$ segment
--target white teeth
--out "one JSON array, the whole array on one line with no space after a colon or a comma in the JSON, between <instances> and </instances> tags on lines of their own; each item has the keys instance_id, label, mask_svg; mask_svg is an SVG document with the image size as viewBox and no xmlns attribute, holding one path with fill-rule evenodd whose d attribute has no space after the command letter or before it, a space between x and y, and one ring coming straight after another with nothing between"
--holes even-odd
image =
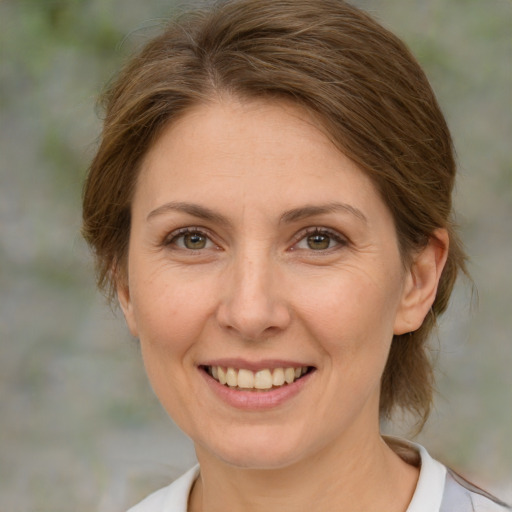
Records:
<instances>
[{"instance_id":1,"label":"white teeth","mask_svg":"<svg viewBox=\"0 0 512 512\"><path fill-rule=\"evenodd\" d=\"M249 370L244 369L240 369L238 372L238 387L250 389L255 387L255 376L253 372Z\"/></svg>"},{"instance_id":2,"label":"white teeth","mask_svg":"<svg viewBox=\"0 0 512 512\"><path fill-rule=\"evenodd\" d=\"M286 368L284 371L284 373L285 381L289 384L293 383L295 379L295 369L293 368Z\"/></svg>"},{"instance_id":3,"label":"white teeth","mask_svg":"<svg viewBox=\"0 0 512 512\"><path fill-rule=\"evenodd\" d=\"M272 383L275 386L281 386L285 383L285 379L284 372L283 368L277 368L273 370Z\"/></svg>"},{"instance_id":4,"label":"white teeth","mask_svg":"<svg viewBox=\"0 0 512 512\"><path fill-rule=\"evenodd\" d=\"M232 368L228 368L226 374L226 378L228 386L233 387L237 387L238 383L238 378L236 370Z\"/></svg>"},{"instance_id":5,"label":"white teeth","mask_svg":"<svg viewBox=\"0 0 512 512\"><path fill-rule=\"evenodd\" d=\"M255 373L254 384L255 389L268 389L272 388L273 382L271 373L269 369L265 369Z\"/></svg>"},{"instance_id":6,"label":"white teeth","mask_svg":"<svg viewBox=\"0 0 512 512\"><path fill-rule=\"evenodd\" d=\"M220 383L224 385L227 383L226 374L226 373L222 367L217 367L218 371L218 379Z\"/></svg>"},{"instance_id":7,"label":"white teeth","mask_svg":"<svg viewBox=\"0 0 512 512\"><path fill-rule=\"evenodd\" d=\"M267 390L287 384L291 384L297 379L307 373L308 367L295 367L268 369L263 369L256 372L246 369L236 369L232 367L225 368L220 366L207 367L207 372L217 381L232 388L249 389Z\"/></svg>"}]
</instances>

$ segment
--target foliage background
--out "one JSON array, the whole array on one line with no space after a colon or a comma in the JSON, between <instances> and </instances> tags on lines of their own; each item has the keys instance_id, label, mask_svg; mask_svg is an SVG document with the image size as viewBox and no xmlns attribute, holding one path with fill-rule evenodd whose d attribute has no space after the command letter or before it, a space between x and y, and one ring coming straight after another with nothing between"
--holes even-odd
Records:
<instances>
[{"instance_id":1,"label":"foliage background","mask_svg":"<svg viewBox=\"0 0 512 512\"><path fill-rule=\"evenodd\" d=\"M130 339L122 323L95 292L90 256L79 235L81 183L100 128L94 99L128 55L151 36L173 9L172 0L0 0L0 490L0 509L13 512L120 511L175 476L194 462L191 445L167 418L146 384L136 342ZM420 439L435 456L512 501L512 340L512 271L512 165L510 143L512 132L512 3L508 0L361 0L356 2L405 39L426 69L447 116L458 150L460 169L457 198L459 217L480 301L470 309L471 294L468 285L460 284L433 348L439 357L439 398L433 415Z\"/></svg>"}]
</instances>

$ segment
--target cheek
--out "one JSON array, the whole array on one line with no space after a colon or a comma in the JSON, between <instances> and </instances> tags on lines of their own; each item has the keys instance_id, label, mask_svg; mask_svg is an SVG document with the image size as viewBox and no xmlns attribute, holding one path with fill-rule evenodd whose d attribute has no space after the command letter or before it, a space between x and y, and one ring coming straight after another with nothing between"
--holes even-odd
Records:
<instances>
[{"instance_id":1,"label":"cheek","mask_svg":"<svg viewBox=\"0 0 512 512\"><path fill-rule=\"evenodd\" d=\"M215 307L213 299L216 295L210 279L191 279L178 272L169 270L162 271L148 279L142 279L135 283L134 292L132 297L135 317L141 341L152 345L178 349L185 344L191 343L196 339L209 315Z\"/></svg>"},{"instance_id":2,"label":"cheek","mask_svg":"<svg viewBox=\"0 0 512 512\"><path fill-rule=\"evenodd\" d=\"M340 271L337 275L331 275L325 279L316 280L314 286L308 286L308 293L297 290L299 315L320 345L332 357L341 358L343 365L349 367L353 362L352 357L362 355L366 358L386 358L393 334L393 329L400 293L399 279L377 280L361 272Z\"/></svg>"},{"instance_id":3,"label":"cheek","mask_svg":"<svg viewBox=\"0 0 512 512\"><path fill-rule=\"evenodd\" d=\"M190 279L179 277L179 273L171 272L160 272L157 279L136 281L133 297L134 312L139 334L141 353L148 378L154 391L164 407L178 424L185 424L186 412L193 404L193 396L190 392L190 377L195 374L194 365L195 351L213 307L211 298L216 295L209 288L207 279L199 283Z\"/></svg>"}]
</instances>

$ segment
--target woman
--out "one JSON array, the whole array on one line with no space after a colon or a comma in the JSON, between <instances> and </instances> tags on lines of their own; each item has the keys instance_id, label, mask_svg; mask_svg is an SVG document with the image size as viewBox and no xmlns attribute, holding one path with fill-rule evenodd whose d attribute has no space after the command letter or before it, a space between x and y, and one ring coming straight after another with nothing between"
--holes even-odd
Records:
<instances>
[{"instance_id":1,"label":"woman","mask_svg":"<svg viewBox=\"0 0 512 512\"><path fill-rule=\"evenodd\" d=\"M445 309L458 272L465 271L465 258L451 221L451 197L456 172L450 135L426 77L403 44L364 13L340 0L232 0L182 16L132 60L108 92L102 141L89 173L84 192L84 235L95 251L100 286L118 299L132 334L138 338L149 379L165 410L194 442L199 466L136 506L133 511L385 510L391 512L505 510L506 506L433 460L422 447L380 435L379 422L400 408L416 414L420 428L429 414L432 398L432 369L424 346L431 328Z\"/></svg>"}]
</instances>

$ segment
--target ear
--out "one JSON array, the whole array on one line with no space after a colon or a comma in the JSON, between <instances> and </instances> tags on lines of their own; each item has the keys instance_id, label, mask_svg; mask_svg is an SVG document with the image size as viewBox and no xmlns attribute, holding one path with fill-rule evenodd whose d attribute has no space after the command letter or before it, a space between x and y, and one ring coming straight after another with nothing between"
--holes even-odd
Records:
<instances>
[{"instance_id":1,"label":"ear","mask_svg":"<svg viewBox=\"0 0 512 512\"><path fill-rule=\"evenodd\" d=\"M116 281L116 285L117 295L119 303L124 315L126 322L131 333L134 337L138 337L138 332L136 324L132 301L130 294L130 290L128 280L126 277L119 276Z\"/></svg>"},{"instance_id":2,"label":"ear","mask_svg":"<svg viewBox=\"0 0 512 512\"><path fill-rule=\"evenodd\" d=\"M401 302L395 319L394 334L398 335L417 330L421 326L435 299L440 278L447 259L449 246L449 237L446 229L438 228L431 236L426 246L413 256L413 260L407 270L404 285Z\"/></svg>"}]
</instances>

